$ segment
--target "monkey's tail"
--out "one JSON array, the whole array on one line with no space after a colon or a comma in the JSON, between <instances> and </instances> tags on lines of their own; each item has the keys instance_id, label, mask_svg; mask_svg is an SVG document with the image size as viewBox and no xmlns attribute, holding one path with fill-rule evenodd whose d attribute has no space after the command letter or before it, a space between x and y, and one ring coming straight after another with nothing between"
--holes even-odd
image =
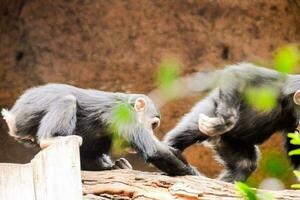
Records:
<instances>
[{"instance_id":1,"label":"monkey's tail","mask_svg":"<svg viewBox=\"0 0 300 200\"><path fill-rule=\"evenodd\" d=\"M16 137L16 125L15 116L10 112L6 109L2 109L1 113L3 117L3 118L6 122L8 126L9 130L8 134L9 132L9 136L10 135L14 137Z\"/></svg>"}]
</instances>

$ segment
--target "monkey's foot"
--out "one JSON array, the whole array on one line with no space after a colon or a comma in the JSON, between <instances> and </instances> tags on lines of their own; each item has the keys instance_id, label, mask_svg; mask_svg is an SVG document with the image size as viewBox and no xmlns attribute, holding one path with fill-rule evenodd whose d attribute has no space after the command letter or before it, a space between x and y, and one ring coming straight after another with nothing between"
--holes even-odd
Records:
<instances>
[{"instance_id":1,"label":"monkey's foot","mask_svg":"<svg viewBox=\"0 0 300 200\"><path fill-rule=\"evenodd\" d=\"M43 149L44 149L55 143L55 141L60 140L67 140L71 138L71 137L76 138L80 146L82 143L82 138L80 136L72 135L70 136L59 136L51 138L43 139L41 139L39 145L40 143L40 148Z\"/></svg>"},{"instance_id":2,"label":"monkey's foot","mask_svg":"<svg viewBox=\"0 0 300 200\"><path fill-rule=\"evenodd\" d=\"M204 114L200 114L199 116L198 123L199 130L204 134L205 134L211 137L218 136L226 132L227 132L233 128L235 124L235 120L230 118L226 120L224 118L220 117L209 117Z\"/></svg>"},{"instance_id":3,"label":"monkey's foot","mask_svg":"<svg viewBox=\"0 0 300 200\"><path fill-rule=\"evenodd\" d=\"M114 162L113 169L133 169L133 168L129 162L130 161L128 161L124 158L120 158Z\"/></svg>"}]
</instances>

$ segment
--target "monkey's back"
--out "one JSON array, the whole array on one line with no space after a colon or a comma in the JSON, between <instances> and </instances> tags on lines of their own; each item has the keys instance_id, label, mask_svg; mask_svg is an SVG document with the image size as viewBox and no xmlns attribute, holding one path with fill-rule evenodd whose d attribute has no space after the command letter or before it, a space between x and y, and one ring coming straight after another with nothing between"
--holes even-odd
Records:
<instances>
[{"instance_id":1,"label":"monkey's back","mask_svg":"<svg viewBox=\"0 0 300 200\"><path fill-rule=\"evenodd\" d=\"M78 106L78 110L91 109L97 105L99 105L99 108L104 107L105 102L110 102L110 98L112 98L118 94L113 93L87 89L83 89L68 85L62 84L48 84L42 86L34 87L27 90L21 95L13 106L9 111L5 110L4 109L2 113L8 125L9 129L9 134L14 137L19 138L35 137L41 120L51 107L55 105L60 99L65 98L70 99L75 101L77 106ZM92 108L88 107L91 106ZM82 118L78 119L81 120Z\"/></svg>"},{"instance_id":2,"label":"monkey's back","mask_svg":"<svg viewBox=\"0 0 300 200\"><path fill-rule=\"evenodd\" d=\"M278 131L282 131L295 126L296 122L296 118L294 118L293 114L289 109L284 109L280 106L278 106L269 112L264 113L260 113L249 106L243 103L240 107L239 112L239 118L236 123L235 127L223 135L221 137L232 140L243 141L246 145L246 143L251 144L261 144L267 139L274 133Z\"/></svg>"}]
</instances>

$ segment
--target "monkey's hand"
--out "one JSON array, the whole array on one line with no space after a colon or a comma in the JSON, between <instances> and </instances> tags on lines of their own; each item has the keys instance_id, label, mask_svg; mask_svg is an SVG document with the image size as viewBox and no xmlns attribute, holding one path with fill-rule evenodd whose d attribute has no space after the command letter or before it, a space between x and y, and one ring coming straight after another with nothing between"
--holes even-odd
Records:
<instances>
[{"instance_id":1,"label":"monkey's hand","mask_svg":"<svg viewBox=\"0 0 300 200\"><path fill-rule=\"evenodd\" d=\"M111 168L116 169L133 169L132 165L124 158L119 158L119 159L115 161L113 167Z\"/></svg>"},{"instance_id":2,"label":"monkey's hand","mask_svg":"<svg viewBox=\"0 0 300 200\"><path fill-rule=\"evenodd\" d=\"M206 115L201 113L199 116L198 123L199 130L204 134L205 134L211 137L218 136L229 131L235 126L237 119L237 115L234 111L233 113L225 117L226 116L209 117Z\"/></svg>"},{"instance_id":3,"label":"monkey's hand","mask_svg":"<svg viewBox=\"0 0 300 200\"><path fill-rule=\"evenodd\" d=\"M180 160L185 164L189 164L188 163L186 159L182 154L180 150L177 149L170 146L168 146L171 152Z\"/></svg>"},{"instance_id":4,"label":"monkey's hand","mask_svg":"<svg viewBox=\"0 0 300 200\"><path fill-rule=\"evenodd\" d=\"M190 169L191 175L195 175L200 176L202 175L195 167L189 164L184 156L182 155L181 151L170 146L169 147L170 151L180 160Z\"/></svg>"}]
</instances>

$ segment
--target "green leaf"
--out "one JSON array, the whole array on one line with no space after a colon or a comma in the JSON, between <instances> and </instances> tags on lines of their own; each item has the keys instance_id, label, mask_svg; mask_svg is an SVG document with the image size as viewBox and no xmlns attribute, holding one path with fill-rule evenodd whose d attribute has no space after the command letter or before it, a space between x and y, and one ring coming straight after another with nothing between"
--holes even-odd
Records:
<instances>
[{"instance_id":1,"label":"green leaf","mask_svg":"<svg viewBox=\"0 0 300 200\"><path fill-rule=\"evenodd\" d=\"M239 194L240 195L244 198L248 200L258 200L258 198L256 194L256 191L251 188L246 184L241 182L235 182L235 187L237 191Z\"/></svg>"},{"instance_id":2,"label":"green leaf","mask_svg":"<svg viewBox=\"0 0 300 200\"><path fill-rule=\"evenodd\" d=\"M300 171L298 170L294 170L293 172L298 179L300 179Z\"/></svg>"},{"instance_id":3,"label":"green leaf","mask_svg":"<svg viewBox=\"0 0 300 200\"><path fill-rule=\"evenodd\" d=\"M274 58L275 66L278 71L285 73L291 73L293 72L295 67L299 64L300 58L300 54L298 49L296 45L289 45L282 48L279 48L276 52Z\"/></svg>"},{"instance_id":4,"label":"green leaf","mask_svg":"<svg viewBox=\"0 0 300 200\"><path fill-rule=\"evenodd\" d=\"M300 184L294 184L290 186L292 187L290 188L296 189L300 189Z\"/></svg>"},{"instance_id":5,"label":"green leaf","mask_svg":"<svg viewBox=\"0 0 300 200\"><path fill-rule=\"evenodd\" d=\"M296 150L289 151L288 155L291 156L296 155L300 155L300 148L298 149L294 149Z\"/></svg>"},{"instance_id":6,"label":"green leaf","mask_svg":"<svg viewBox=\"0 0 300 200\"><path fill-rule=\"evenodd\" d=\"M264 112L272 110L277 104L278 91L273 88L267 87L250 87L246 89L244 95L246 103L247 103L255 109L259 111Z\"/></svg>"},{"instance_id":7,"label":"green leaf","mask_svg":"<svg viewBox=\"0 0 300 200\"><path fill-rule=\"evenodd\" d=\"M135 115L133 109L133 107L128 103L122 102L118 102L112 109L112 120L111 124L113 128L117 131L122 127L128 125L129 125L134 121L134 117Z\"/></svg>"},{"instance_id":8,"label":"green leaf","mask_svg":"<svg viewBox=\"0 0 300 200\"><path fill-rule=\"evenodd\" d=\"M296 133L288 133L287 137L288 136L290 139L291 137L290 143L296 145L300 145L300 136L298 132L294 132Z\"/></svg>"},{"instance_id":9,"label":"green leaf","mask_svg":"<svg viewBox=\"0 0 300 200\"><path fill-rule=\"evenodd\" d=\"M172 93L176 93L176 87L174 87L174 83L175 81L178 77L180 72L181 64L176 58L170 58L163 60L158 69L156 76L156 83L160 89L162 89L165 95L170 96L174 94Z\"/></svg>"},{"instance_id":10,"label":"green leaf","mask_svg":"<svg viewBox=\"0 0 300 200\"><path fill-rule=\"evenodd\" d=\"M267 151L264 151L262 158L260 162L262 172L264 172L267 176L274 177L281 179L285 179L287 175L286 171L290 168L289 161L280 151L276 150L271 150Z\"/></svg>"},{"instance_id":11,"label":"green leaf","mask_svg":"<svg viewBox=\"0 0 300 200\"><path fill-rule=\"evenodd\" d=\"M129 146L128 142L122 136L122 132L126 131L126 129L129 125L130 127L133 122L134 124L135 114L133 108L129 103L119 101L112 109L112 111L111 122L109 126L110 132L112 133L113 141L113 149L114 153L119 155L123 153L125 148Z\"/></svg>"}]
</instances>

